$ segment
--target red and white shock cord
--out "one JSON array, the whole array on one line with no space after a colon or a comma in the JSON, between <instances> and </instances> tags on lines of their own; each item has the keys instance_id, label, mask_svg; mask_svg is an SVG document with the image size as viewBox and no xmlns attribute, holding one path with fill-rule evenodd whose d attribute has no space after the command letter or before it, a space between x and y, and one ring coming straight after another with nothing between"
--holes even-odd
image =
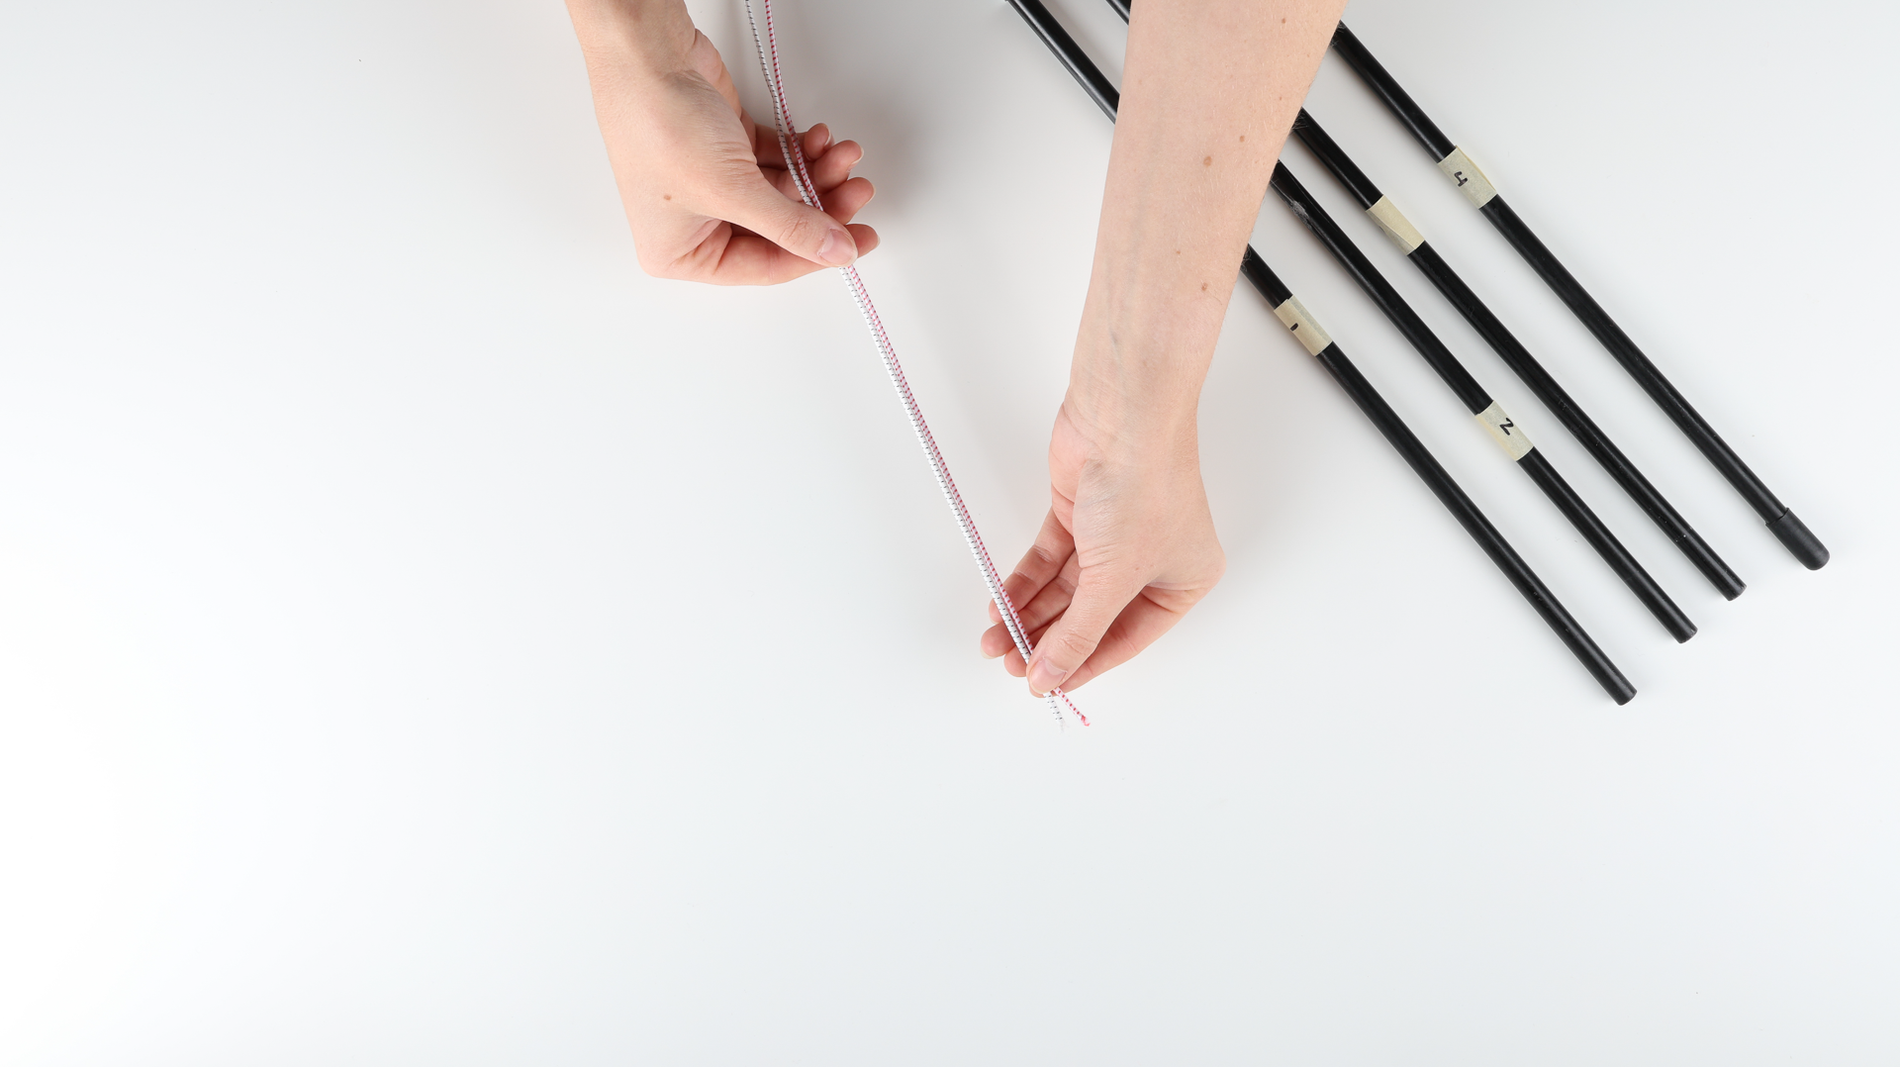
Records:
<instances>
[{"instance_id":1,"label":"red and white shock cord","mask_svg":"<svg viewBox=\"0 0 1900 1067\"><path fill-rule=\"evenodd\" d=\"M1027 634L955 484L904 375L894 349L863 282L853 265L839 269L862 315L918 439L1018 652L1027 663L1033 651ZM788 109L773 30L771 0L757 0L763 15L763 34L753 8L754 0L744 1L761 68L774 108L778 140L794 182L804 202L815 209L823 210ZM1060 723L1065 710L1086 727L1088 721L1058 686L1047 695L1050 708Z\"/></svg>"}]
</instances>

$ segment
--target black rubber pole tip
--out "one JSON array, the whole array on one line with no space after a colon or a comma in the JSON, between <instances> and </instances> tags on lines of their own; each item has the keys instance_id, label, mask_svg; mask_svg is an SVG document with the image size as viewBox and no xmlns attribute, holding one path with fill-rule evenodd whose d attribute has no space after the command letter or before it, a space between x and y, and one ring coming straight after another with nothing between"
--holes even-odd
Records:
<instances>
[{"instance_id":1,"label":"black rubber pole tip","mask_svg":"<svg viewBox=\"0 0 1900 1067\"><path fill-rule=\"evenodd\" d=\"M1677 542L1677 546L1692 563L1724 598L1731 601L1739 597L1746 588L1745 582L1704 542L1698 537L1691 534Z\"/></svg>"},{"instance_id":2,"label":"black rubber pole tip","mask_svg":"<svg viewBox=\"0 0 1900 1067\"><path fill-rule=\"evenodd\" d=\"M1605 688L1616 704L1620 706L1628 704L1636 695L1637 691L1627 680L1619 680L1620 684L1615 685L1605 684Z\"/></svg>"},{"instance_id":3,"label":"black rubber pole tip","mask_svg":"<svg viewBox=\"0 0 1900 1067\"><path fill-rule=\"evenodd\" d=\"M1818 570L1830 560L1830 554L1828 550L1790 509L1776 519L1767 523L1767 527L1797 560L1810 570Z\"/></svg>"}]
</instances>

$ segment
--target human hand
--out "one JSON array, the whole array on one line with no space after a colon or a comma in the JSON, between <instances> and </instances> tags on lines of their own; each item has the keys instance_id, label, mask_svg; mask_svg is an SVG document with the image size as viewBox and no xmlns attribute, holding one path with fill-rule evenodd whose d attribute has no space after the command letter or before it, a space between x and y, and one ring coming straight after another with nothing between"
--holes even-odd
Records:
<instances>
[{"instance_id":1,"label":"human hand","mask_svg":"<svg viewBox=\"0 0 1900 1067\"><path fill-rule=\"evenodd\" d=\"M1010 674L1025 677L1038 697L1059 685L1071 690L1139 653L1179 621L1219 581L1225 566L1200 475L1194 425L1124 434L1082 414L1089 406L1070 397L1059 410L1050 447L1052 507L1034 544L1004 584L1035 650L1026 665L991 603L991 626L980 641L984 655L1003 658Z\"/></svg>"},{"instance_id":2,"label":"human hand","mask_svg":"<svg viewBox=\"0 0 1900 1067\"><path fill-rule=\"evenodd\" d=\"M570 7L586 54L598 118L644 271L653 276L725 284L775 284L827 267L846 266L879 243L874 229L849 223L875 193L870 181L849 175L864 153L854 141L834 142L822 123L803 133L801 143L824 212L802 203L773 128L759 126L745 113L717 49L692 26L678 3L611 5L571 0Z\"/></svg>"}]
</instances>

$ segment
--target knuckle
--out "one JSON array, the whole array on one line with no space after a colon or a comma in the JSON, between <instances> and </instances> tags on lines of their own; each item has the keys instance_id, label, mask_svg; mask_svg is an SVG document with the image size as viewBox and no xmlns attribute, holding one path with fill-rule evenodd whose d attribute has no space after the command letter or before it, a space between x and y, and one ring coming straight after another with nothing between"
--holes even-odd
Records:
<instances>
[{"instance_id":1,"label":"knuckle","mask_svg":"<svg viewBox=\"0 0 1900 1067\"><path fill-rule=\"evenodd\" d=\"M1048 647L1042 650L1046 659L1053 665L1066 670L1076 668L1093 650L1095 644L1076 631L1069 630L1052 636L1048 643Z\"/></svg>"},{"instance_id":2,"label":"knuckle","mask_svg":"<svg viewBox=\"0 0 1900 1067\"><path fill-rule=\"evenodd\" d=\"M1032 545L1030 553L1039 564L1047 568L1059 567L1065 560L1059 557L1054 548L1039 543Z\"/></svg>"},{"instance_id":3,"label":"knuckle","mask_svg":"<svg viewBox=\"0 0 1900 1067\"><path fill-rule=\"evenodd\" d=\"M1143 566L1137 561L1117 556L1109 558L1093 560L1079 569L1076 575L1077 585L1100 591L1130 588L1138 588L1145 583L1137 577L1150 568Z\"/></svg>"},{"instance_id":4,"label":"knuckle","mask_svg":"<svg viewBox=\"0 0 1900 1067\"><path fill-rule=\"evenodd\" d=\"M776 242L785 247L790 248L816 244L821 235L818 224L806 214L795 212L781 226L775 238Z\"/></svg>"}]
</instances>

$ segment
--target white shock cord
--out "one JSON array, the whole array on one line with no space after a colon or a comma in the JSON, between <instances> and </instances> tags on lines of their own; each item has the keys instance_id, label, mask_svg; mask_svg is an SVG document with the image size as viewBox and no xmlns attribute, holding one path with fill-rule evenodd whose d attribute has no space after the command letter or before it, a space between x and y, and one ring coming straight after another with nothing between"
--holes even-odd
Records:
<instances>
[{"instance_id":1,"label":"white shock cord","mask_svg":"<svg viewBox=\"0 0 1900 1067\"><path fill-rule=\"evenodd\" d=\"M839 269L862 315L911 424L931 466L941 490L954 515L1013 643L1027 665L1033 650L1026 631L971 518L904 375L893 346L879 318L867 290L854 265ZM778 139L792 178L804 202L815 209L823 210L787 107L772 22L771 0L759 0L764 22L763 35L753 9L754 0L744 2L760 65L774 108ZM1058 686L1047 695L1049 706L1060 723L1065 709L1086 727L1088 721Z\"/></svg>"}]
</instances>

